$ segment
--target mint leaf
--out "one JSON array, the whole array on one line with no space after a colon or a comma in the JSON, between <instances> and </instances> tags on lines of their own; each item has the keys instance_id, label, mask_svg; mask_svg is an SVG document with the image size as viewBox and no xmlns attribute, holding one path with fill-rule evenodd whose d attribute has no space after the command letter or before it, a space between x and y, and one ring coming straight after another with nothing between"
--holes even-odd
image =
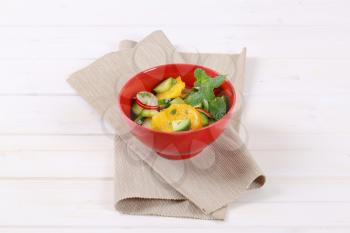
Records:
<instances>
[{"instance_id":1,"label":"mint leaf","mask_svg":"<svg viewBox=\"0 0 350 233\"><path fill-rule=\"evenodd\" d=\"M206 74L206 72L202 69L197 69L193 72L197 82L194 83L194 87L191 93L186 97L185 102L193 106L198 106L204 102L208 103L209 111L213 116L217 120L221 118L226 112L226 105L225 98L216 97L214 93L214 89L220 87L225 80L225 76L221 75L214 78L212 78Z\"/></svg>"},{"instance_id":2,"label":"mint leaf","mask_svg":"<svg viewBox=\"0 0 350 233\"><path fill-rule=\"evenodd\" d=\"M218 120L222 118L226 113L227 109L226 100L224 96L219 96L221 97L216 97L212 100L209 103L209 111L211 115L212 115L215 120Z\"/></svg>"},{"instance_id":3,"label":"mint leaf","mask_svg":"<svg viewBox=\"0 0 350 233\"><path fill-rule=\"evenodd\" d=\"M209 80L211 87L216 88L220 87L224 81L225 80L225 76L223 75L219 75L219 76L214 77L216 78L212 78Z\"/></svg>"},{"instance_id":4,"label":"mint leaf","mask_svg":"<svg viewBox=\"0 0 350 233\"><path fill-rule=\"evenodd\" d=\"M206 74L204 70L200 69L196 69L194 73L195 79L196 77L196 82L194 83L194 87L191 93L186 97L185 102L189 104L194 106L200 103L205 99L209 102L211 100L216 97L215 96L213 90L218 87L224 82L226 76L220 75L214 78L212 78Z\"/></svg>"},{"instance_id":5,"label":"mint leaf","mask_svg":"<svg viewBox=\"0 0 350 233\"><path fill-rule=\"evenodd\" d=\"M196 82L194 83L194 87L199 87L208 82L210 83L208 85L214 88L221 86L221 85L225 79L225 76L223 75L216 76L215 78L212 78L206 74L206 72L202 69L199 68L194 71L194 75L196 79Z\"/></svg>"},{"instance_id":6,"label":"mint leaf","mask_svg":"<svg viewBox=\"0 0 350 233\"><path fill-rule=\"evenodd\" d=\"M203 100L203 96L201 92L197 91L196 92L192 92L186 97L185 102L190 105L195 106L199 105Z\"/></svg>"},{"instance_id":7,"label":"mint leaf","mask_svg":"<svg viewBox=\"0 0 350 233\"><path fill-rule=\"evenodd\" d=\"M210 77L209 77L203 69L198 68L194 71L194 75L196 79L196 82L194 84L195 87L199 87L200 85L204 83L210 79L212 78Z\"/></svg>"}]
</instances>

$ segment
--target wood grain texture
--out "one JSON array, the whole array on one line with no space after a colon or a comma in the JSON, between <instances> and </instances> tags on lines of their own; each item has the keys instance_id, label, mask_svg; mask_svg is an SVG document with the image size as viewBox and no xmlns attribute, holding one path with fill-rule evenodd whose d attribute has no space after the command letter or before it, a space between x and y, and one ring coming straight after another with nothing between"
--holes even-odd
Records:
<instances>
[{"instance_id":1,"label":"wood grain texture","mask_svg":"<svg viewBox=\"0 0 350 233\"><path fill-rule=\"evenodd\" d=\"M350 231L349 213L350 175L349 117L350 83L348 68L350 64L350 29L349 2L345 0L334 0L230 1L178 1L174 4L157 0L146 1L72 1L62 0L46 1L2 0L0 6L0 112L0 232L13 233L50 232L54 233L132 232L221 232L342 233ZM126 38L138 40L155 29L163 29L180 50L206 52L237 52L244 46L248 46L247 77L245 95L247 110L244 117L242 135L259 163L269 175L270 181L263 190L250 193L231 206L229 221L222 224L200 221L120 215L111 207L113 166L112 143L102 126L98 117L73 91L65 82L68 75L106 53L115 50L119 41Z\"/></svg>"},{"instance_id":2,"label":"wood grain texture","mask_svg":"<svg viewBox=\"0 0 350 233\"><path fill-rule=\"evenodd\" d=\"M0 47L1 51L0 60L47 59L95 59L111 51L116 50L119 41L126 38L138 40L154 30L162 29L178 49L182 48L188 51L197 52L236 53L244 47L248 48L249 57L269 58L318 59L350 59L350 48L346 45L350 38L350 27L328 27L312 26L308 27L260 26L231 26L219 27L215 26L201 27L174 27L166 26L134 27L88 27L84 26L72 27L52 27L48 26L42 27L27 27L23 26L13 27L0 27ZM216 41L208 46L209 41Z\"/></svg>"},{"instance_id":3,"label":"wood grain texture","mask_svg":"<svg viewBox=\"0 0 350 233\"><path fill-rule=\"evenodd\" d=\"M134 233L142 233L146 231L150 232L159 233L175 233L180 231L184 231L192 233L206 233L213 232L213 230L227 233L232 231L236 232L245 233L293 233L296 231L302 233L326 233L330 232L335 233L348 233L349 229L348 227L231 227L224 227L216 226L215 228L201 227L193 227L189 228L179 227L168 228L164 227L146 227L139 227L131 228L127 227L123 228L115 227L104 227L102 228L98 227L94 228L90 227L49 227L33 228L29 227L21 228L12 227L6 228L6 232L11 233L78 233L98 233L102 232L107 233L114 233L119 230L120 231Z\"/></svg>"},{"instance_id":4,"label":"wood grain texture","mask_svg":"<svg viewBox=\"0 0 350 233\"><path fill-rule=\"evenodd\" d=\"M83 2L79 1L57 0L53 3L49 3L44 0L35 0L30 2L23 0L6 1L2 4L0 21L2 25L10 26L25 25L31 26L52 25L60 26L61 25L84 25L88 26L95 25L121 25L125 27L135 25L178 25L190 27L200 25L204 26L231 25L323 25L337 25L342 26L350 24L347 12L348 2L345 0L327 0L319 2L312 0L282 0L277 3L271 0L262 2L258 0L248 1L236 1L224 0L219 4L214 0L205 0L200 3L183 0L178 1L170 7L168 3L155 0L148 1L148 3L140 5L138 1L134 0L123 2L118 2L119 4L112 0L107 0L99 1L100 5L93 1ZM178 17L168 17L172 15L178 15ZM39 8L45 9L43 12ZM214 16L212 17L202 17L204 16ZM33 9L31 12L27 9Z\"/></svg>"}]
</instances>

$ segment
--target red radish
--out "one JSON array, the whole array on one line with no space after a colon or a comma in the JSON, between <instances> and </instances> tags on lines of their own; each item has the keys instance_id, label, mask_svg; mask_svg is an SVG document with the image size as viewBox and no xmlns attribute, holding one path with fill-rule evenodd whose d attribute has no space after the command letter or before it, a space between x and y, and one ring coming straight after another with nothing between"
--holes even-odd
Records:
<instances>
[{"instance_id":1,"label":"red radish","mask_svg":"<svg viewBox=\"0 0 350 233\"><path fill-rule=\"evenodd\" d=\"M158 108L158 106L151 106L142 104L140 101L136 100L136 103L142 108L150 110L157 110Z\"/></svg>"},{"instance_id":2,"label":"red radish","mask_svg":"<svg viewBox=\"0 0 350 233\"><path fill-rule=\"evenodd\" d=\"M211 114L207 111L203 109L199 108L196 108L196 110L204 114L209 118L213 118Z\"/></svg>"},{"instance_id":3,"label":"red radish","mask_svg":"<svg viewBox=\"0 0 350 233\"><path fill-rule=\"evenodd\" d=\"M158 107L158 101L156 96L150 92L144 91L140 91L142 92L138 92L136 96L136 103L141 107L147 109L157 109Z\"/></svg>"}]
</instances>

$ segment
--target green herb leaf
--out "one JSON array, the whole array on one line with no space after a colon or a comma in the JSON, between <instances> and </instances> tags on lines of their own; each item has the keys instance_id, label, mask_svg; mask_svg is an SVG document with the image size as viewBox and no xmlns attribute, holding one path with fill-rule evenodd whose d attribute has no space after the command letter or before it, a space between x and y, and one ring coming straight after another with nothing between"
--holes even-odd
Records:
<instances>
[{"instance_id":1,"label":"green herb leaf","mask_svg":"<svg viewBox=\"0 0 350 233\"><path fill-rule=\"evenodd\" d=\"M214 89L220 87L225 80L225 76L221 75L217 76L218 77L212 78L207 75L205 71L201 69L197 69L193 72L197 82L194 83L194 87L191 93L186 97L185 102L193 106L197 106L203 103L203 102L207 102L209 106L209 112L213 115L216 120L220 119L226 112L226 103L224 97L216 97L214 93ZM217 104L219 106L213 106Z\"/></svg>"},{"instance_id":2,"label":"green herb leaf","mask_svg":"<svg viewBox=\"0 0 350 233\"><path fill-rule=\"evenodd\" d=\"M224 96L219 96L221 97L216 97L212 100L209 103L209 110L210 114L214 117L214 119L218 120L222 118L226 113L227 109L226 101Z\"/></svg>"},{"instance_id":3,"label":"green herb leaf","mask_svg":"<svg viewBox=\"0 0 350 233\"><path fill-rule=\"evenodd\" d=\"M224 75L221 75L217 76L215 78L211 78L210 80L210 84L212 88L217 88L221 86L224 81L226 77Z\"/></svg>"},{"instance_id":4,"label":"green herb leaf","mask_svg":"<svg viewBox=\"0 0 350 233\"><path fill-rule=\"evenodd\" d=\"M198 68L194 71L194 75L196 78L196 83L195 81L194 86L199 86L207 81L212 77L209 77L203 69Z\"/></svg>"},{"instance_id":5,"label":"green herb leaf","mask_svg":"<svg viewBox=\"0 0 350 233\"><path fill-rule=\"evenodd\" d=\"M206 72L202 69L199 68L194 71L194 75L196 78L196 82L194 83L194 87L200 87L209 82L209 84L206 84L213 88L217 88L217 87L221 86L221 85L225 79L225 76L223 75L216 76L215 78L212 78L206 74Z\"/></svg>"},{"instance_id":6,"label":"green herb leaf","mask_svg":"<svg viewBox=\"0 0 350 233\"><path fill-rule=\"evenodd\" d=\"M188 95L185 100L186 103L191 105L193 106L200 105L198 104L202 103L203 97L202 93L197 91L198 92L193 92Z\"/></svg>"}]
</instances>

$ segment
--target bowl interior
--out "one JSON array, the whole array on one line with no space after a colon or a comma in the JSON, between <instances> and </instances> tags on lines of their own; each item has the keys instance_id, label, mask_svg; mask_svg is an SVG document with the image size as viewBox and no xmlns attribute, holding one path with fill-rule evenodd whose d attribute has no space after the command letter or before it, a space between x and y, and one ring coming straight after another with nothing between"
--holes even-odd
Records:
<instances>
[{"instance_id":1,"label":"bowl interior","mask_svg":"<svg viewBox=\"0 0 350 233\"><path fill-rule=\"evenodd\" d=\"M163 80L169 77L175 78L181 76L182 80L186 83L186 87L190 88L193 87L193 83L195 82L194 71L196 68L200 68L206 71L209 76L214 77L218 75L218 73L208 68L196 65L188 64L168 64L166 65L162 65L148 69L137 74L128 81L121 90L119 96L119 102L121 109L126 116L130 118L132 100L136 95L140 91L151 91ZM231 83L226 80L221 87L215 90L216 95L220 95L223 94L228 97L229 103L229 109L233 106L235 97L233 87Z\"/></svg>"}]
</instances>

